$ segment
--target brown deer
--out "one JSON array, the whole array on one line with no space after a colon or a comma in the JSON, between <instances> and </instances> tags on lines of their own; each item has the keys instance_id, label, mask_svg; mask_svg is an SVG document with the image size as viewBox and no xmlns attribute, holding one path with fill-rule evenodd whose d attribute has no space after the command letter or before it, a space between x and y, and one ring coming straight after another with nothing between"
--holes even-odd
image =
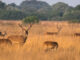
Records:
<instances>
[{"instance_id":1,"label":"brown deer","mask_svg":"<svg viewBox=\"0 0 80 60\"><path fill-rule=\"evenodd\" d=\"M24 33L28 35L28 33L30 29L32 26L32 24L29 25L28 29L26 29L26 28L21 25L23 24L18 24L20 28L21 26L22 30L22 31L26 32Z\"/></svg>"},{"instance_id":2,"label":"brown deer","mask_svg":"<svg viewBox=\"0 0 80 60\"><path fill-rule=\"evenodd\" d=\"M12 42L8 39L6 39L2 38L1 40L0 38L0 48L2 48L12 46ZM0 36L4 36L3 37L7 35L6 31L3 35L2 32L0 32Z\"/></svg>"},{"instance_id":3,"label":"brown deer","mask_svg":"<svg viewBox=\"0 0 80 60\"><path fill-rule=\"evenodd\" d=\"M80 36L80 33L74 33L75 36Z\"/></svg>"},{"instance_id":4,"label":"brown deer","mask_svg":"<svg viewBox=\"0 0 80 60\"><path fill-rule=\"evenodd\" d=\"M3 32L0 32L0 36L3 37L4 40L4 37L8 34L6 32L2 33Z\"/></svg>"},{"instance_id":5,"label":"brown deer","mask_svg":"<svg viewBox=\"0 0 80 60\"><path fill-rule=\"evenodd\" d=\"M29 29L33 26L29 26L27 30L25 30L27 29L23 27L22 24L18 24L19 26L22 30L23 31L25 32L24 35L14 35L8 36L8 39L10 39L14 45L16 43L22 45L26 42L28 35L28 33Z\"/></svg>"},{"instance_id":6,"label":"brown deer","mask_svg":"<svg viewBox=\"0 0 80 60\"><path fill-rule=\"evenodd\" d=\"M12 45L12 42L8 39L0 39L0 48L9 47L13 46Z\"/></svg>"},{"instance_id":7,"label":"brown deer","mask_svg":"<svg viewBox=\"0 0 80 60\"><path fill-rule=\"evenodd\" d=\"M58 47L58 43L56 42L51 41L47 41L45 42L44 43L45 48L46 46L46 50L44 51L48 51L55 48L57 49Z\"/></svg>"},{"instance_id":8,"label":"brown deer","mask_svg":"<svg viewBox=\"0 0 80 60\"><path fill-rule=\"evenodd\" d=\"M58 35L60 32L62 28L62 26L57 25L57 30L59 31L55 32L46 32L47 35Z\"/></svg>"}]
</instances>

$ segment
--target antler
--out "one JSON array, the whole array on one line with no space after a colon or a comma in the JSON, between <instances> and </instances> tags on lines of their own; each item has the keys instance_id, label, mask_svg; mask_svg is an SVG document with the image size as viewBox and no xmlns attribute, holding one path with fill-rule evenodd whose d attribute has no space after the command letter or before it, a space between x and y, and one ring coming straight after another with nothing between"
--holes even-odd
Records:
<instances>
[{"instance_id":1,"label":"antler","mask_svg":"<svg viewBox=\"0 0 80 60\"><path fill-rule=\"evenodd\" d=\"M23 29L21 30L27 30L21 25L23 24L17 24Z\"/></svg>"},{"instance_id":2,"label":"antler","mask_svg":"<svg viewBox=\"0 0 80 60\"><path fill-rule=\"evenodd\" d=\"M58 32L60 32L62 28L62 26L58 24L57 25Z\"/></svg>"},{"instance_id":3,"label":"antler","mask_svg":"<svg viewBox=\"0 0 80 60\"><path fill-rule=\"evenodd\" d=\"M17 24L23 29L21 30L28 31L29 31L33 24L30 24L28 28L26 30L26 28L21 25L23 24Z\"/></svg>"}]
</instances>

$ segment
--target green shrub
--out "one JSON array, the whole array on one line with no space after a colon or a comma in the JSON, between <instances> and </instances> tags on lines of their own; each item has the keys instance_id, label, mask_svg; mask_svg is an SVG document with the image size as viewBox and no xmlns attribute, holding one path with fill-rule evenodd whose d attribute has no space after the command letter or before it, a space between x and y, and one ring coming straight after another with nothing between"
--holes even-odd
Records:
<instances>
[{"instance_id":1,"label":"green shrub","mask_svg":"<svg viewBox=\"0 0 80 60\"><path fill-rule=\"evenodd\" d=\"M23 19L23 23L32 24L40 22L39 21L39 19L35 16L29 16Z\"/></svg>"}]
</instances>

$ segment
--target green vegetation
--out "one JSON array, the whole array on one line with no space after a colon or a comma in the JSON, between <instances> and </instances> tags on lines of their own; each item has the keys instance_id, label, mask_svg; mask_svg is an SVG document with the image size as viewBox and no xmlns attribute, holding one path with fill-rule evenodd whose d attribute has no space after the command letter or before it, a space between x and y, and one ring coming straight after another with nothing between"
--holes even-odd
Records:
<instances>
[{"instance_id":1,"label":"green vegetation","mask_svg":"<svg viewBox=\"0 0 80 60\"><path fill-rule=\"evenodd\" d=\"M1 11L0 12L0 19L2 19L7 20L5 19L12 20L17 20L22 19L27 16L25 15L27 14L25 14L20 11L7 11L3 10Z\"/></svg>"},{"instance_id":2,"label":"green vegetation","mask_svg":"<svg viewBox=\"0 0 80 60\"><path fill-rule=\"evenodd\" d=\"M75 6L77 7L72 7L67 4L60 2L57 3L51 6L47 3L45 2L34 0L36 1L33 0L31 1L24 1L19 5L18 6L14 3L8 4L8 5L0 1L0 19L1 19L5 20L3 19L10 20L19 20L29 16L35 16L39 18L39 20L62 20L75 21L75 20L80 21L80 5Z\"/></svg>"},{"instance_id":3,"label":"green vegetation","mask_svg":"<svg viewBox=\"0 0 80 60\"><path fill-rule=\"evenodd\" d=\"M4 3L0 1L0 9L4 9L6 7L5 3Z\"/></svg>"},{"instance_id":4,"label":"green vegetation","mask_svg":"<svg viewBox=\"0 0 80 60\"><path fill-rule=\"evenodd\" d=\"M40 22L39 21L39 19L35 16L29 16L23 19L23 23L32 24Z\"/></svg>"}]
</instances>

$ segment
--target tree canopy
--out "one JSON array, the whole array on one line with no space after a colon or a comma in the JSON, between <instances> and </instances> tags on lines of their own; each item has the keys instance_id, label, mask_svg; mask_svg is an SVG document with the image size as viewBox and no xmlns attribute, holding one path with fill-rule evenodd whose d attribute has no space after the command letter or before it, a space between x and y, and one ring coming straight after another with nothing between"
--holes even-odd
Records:
<instances>
[{"instance_id":1,"label":"tree canopy","mask_svg":"<svg viewBox=\"0 0 80 60\"><path fill-rule=\"evenodd\" d=\"M65 3L61 2L59 2L53 5L52 6L45 2L36 0L27 0L23 1L20 5L16 5L15 3L8 4L8 5L5 3L0 1L0 19L13 20L19 20L29 16L35 16L39 18L39 20L80 20L80 16L79 18L80 14L80 5L75 6L77 7L72 7Z\"/></svg>"},{"instance_id":2,"label":"tree canopy","mask_svg":"<svg viewBox=\"0 0 80 60\"><path fill-rule=\"evenodd\" d=\"M0 1L0 9L2 9L6 7L6 4Z\"/></svg>"},{"instance_id":3,"label":"tree canopy","mask_svg":"<svg viewBox=\"0 0 80 60\"><path fill-rule=\"evenodd\" d=\"M23 23L32 24L40 22L39 21L38 17L34 16L29 16L23 19Z\"/></svg>"}]
</instances>

